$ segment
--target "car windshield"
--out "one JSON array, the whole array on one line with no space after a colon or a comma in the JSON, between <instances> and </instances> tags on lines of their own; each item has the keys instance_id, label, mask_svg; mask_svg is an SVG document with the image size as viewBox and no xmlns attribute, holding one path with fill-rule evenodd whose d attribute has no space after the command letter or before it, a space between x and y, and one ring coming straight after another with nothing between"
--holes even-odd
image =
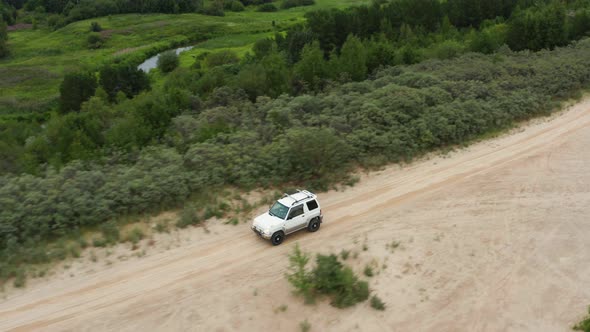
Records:
<instances>
[{"instance_id":1,"label":"car windshield","mask_svg":"<svg viewBox=\"0 0 590 332\"><path fill-rule=\"evenodd\" d=\"M269 212L270 215L275 216L279 218L284 220L289 210L290 209L277 201L270 209Z\"/></svg>"}]
</instances>

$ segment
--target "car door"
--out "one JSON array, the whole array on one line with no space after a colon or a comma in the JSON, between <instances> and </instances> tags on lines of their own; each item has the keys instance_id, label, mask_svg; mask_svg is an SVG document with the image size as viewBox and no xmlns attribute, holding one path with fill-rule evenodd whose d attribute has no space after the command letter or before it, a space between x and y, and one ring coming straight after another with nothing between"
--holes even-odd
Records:
<instances>
[{"instance_id":1,"label":"car door","mask_svg":"<svg viewBox=\"0 0 590 332\"><path fill-rule=\"evenodd\" d=\"M288 215L285 228L287 233L291 233L305 227L306 222L306 218L303 204L300 204L291 208Z\"/></svg>"}]
</instances>

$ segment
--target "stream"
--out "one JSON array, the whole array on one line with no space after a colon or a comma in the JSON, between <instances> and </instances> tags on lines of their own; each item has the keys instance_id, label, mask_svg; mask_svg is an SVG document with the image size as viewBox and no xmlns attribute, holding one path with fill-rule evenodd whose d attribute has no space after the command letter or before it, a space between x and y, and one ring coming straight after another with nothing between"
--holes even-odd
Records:
<instances>
[{"instance_id":1,"label":"stream","mask_svg":"<svg viewBox=\"0 0 590 332\"><path fill-rule=\"evenodd\" d=\"M156 55L149 58L139 65L138 68L139 69L147 73L151 70L157 67L157 63L159 58L161 54L166 52L168 51L164 51L164 52L159 53ZM193 46L185 46L187 47L182 47L174 49L177 55L178 55L183 52L191 49L195 47Z\"/></svg>"}]
</instances>

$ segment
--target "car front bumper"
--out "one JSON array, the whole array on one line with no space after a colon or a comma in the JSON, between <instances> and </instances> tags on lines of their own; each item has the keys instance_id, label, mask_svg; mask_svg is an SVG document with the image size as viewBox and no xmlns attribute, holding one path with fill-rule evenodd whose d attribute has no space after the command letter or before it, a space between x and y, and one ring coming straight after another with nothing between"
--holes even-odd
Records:
<instances>
[{"instance_id":1,"label":"car front bumper","mask_svg":"<svg viewBox=\"0 0 590 332\"><path fill-rule=\"evenodd\" d=\"M252 226L251 229L259 236L265 239L269 240L271 237L271 235L266 235L263 231L256 228L257 227Z\"/></svg>"}]
</instances>

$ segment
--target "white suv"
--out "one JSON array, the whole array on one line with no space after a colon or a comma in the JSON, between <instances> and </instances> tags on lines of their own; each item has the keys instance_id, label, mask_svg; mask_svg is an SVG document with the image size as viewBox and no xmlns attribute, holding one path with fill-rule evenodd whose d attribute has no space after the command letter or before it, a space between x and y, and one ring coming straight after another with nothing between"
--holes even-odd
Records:
<instances>
[{"instance_id":1,"label":"white suv","mask_svg":"<svg viewBox=\"0 0 590 332\"><path fill-rule=\"evenodd\" d=\"M255 218L251 228L257 234L266 239L270 239L273 245L278 245L282 243L286 235L307 228L309 232L314 232L318 230L323 219L318 201L316 195L306 190L298 190L293 194L286 194L280 199L265 213Z\"/></svg>"}]
</instances>

